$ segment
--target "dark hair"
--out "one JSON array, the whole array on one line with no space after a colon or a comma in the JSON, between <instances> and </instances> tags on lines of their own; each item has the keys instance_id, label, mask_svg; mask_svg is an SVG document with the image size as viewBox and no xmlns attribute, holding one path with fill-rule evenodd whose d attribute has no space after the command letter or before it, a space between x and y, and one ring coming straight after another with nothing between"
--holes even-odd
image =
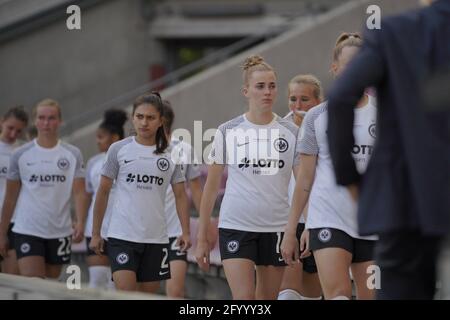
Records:
<instances>
[{"instance_id":1,"label":"dark hair","mask_svg":"<svg viewBox=\"0 0 450 320\"><path fill-rule=\"evenodd\" d=\"M10 108L3 116L3 120L6 120L12 117L14 117L19 120L23 122L26 126L28 123L28 115L23 106L17 106Z\"/></svg>"},{"instance_id":2,"label":"dark hair","mask_svg":"<svg viewBox=\"0 0 450 320\"><path fill-rule=\"evenodd\" d=\"M164 128L167 134L170 134L172 130L172 126L175 118L175 115L173 110L171 106L171 103L167 100L163 100L164 114L163 122Z\"/></svg>"},{"instance_id":3,"label":"dark hair","mask_svg":"<svg viewBox=\"0 0 450 320\"><path fill-rule=\"evenodd\" d=\"M158 92L151 92L151 93L140 96L134 101L133 106L132 115L134 116L137 107L143 104L149 104L155 107L159 113L163 121L164 117L164 109L162 99ZM157 129L156 136L156 147L155 154L159 154L164 152L168 146L168 143L166 135L164 131L164 125L162 125Z\"/></svg>"},{"instance_id":4,"label":"dark hair","mask_svg":"<svg viewBox=\"0 0 450 320\"><path fill-rule=\"evenodd\" d=\"M103 120L99 127L101 129L105 130L111 134L117 134L120 140L124 138L124 131L123 127L127 119L127 115L125 111L122 110L112 109L109 110L105 111Z\"/></svg>"}]
</instances>

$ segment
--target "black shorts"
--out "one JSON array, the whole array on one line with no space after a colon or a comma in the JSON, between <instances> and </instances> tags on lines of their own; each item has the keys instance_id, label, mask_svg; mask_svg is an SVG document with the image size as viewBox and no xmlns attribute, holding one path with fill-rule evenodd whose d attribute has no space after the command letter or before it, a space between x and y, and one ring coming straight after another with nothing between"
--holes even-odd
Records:
<instances>
[{"instance_id":1,"label":"black shorts","mask_svg":"<svg viewBox=\"0 0 450 320\"><path fill-rule=\"evenodd\" d=\"M85 237L86 241L87 256L90 256L97 255L94 251L89 248L89 245L92 238L90 237ZM107 240L104 239L103 252L101 255L103 255L107 256Z\"/></svg>"},{"instance_id":2,"label":"black shorts","mask_svg":"<svg viewBox=\"0 0 450 320\"><path fill-rule=\"evenodd\" d=\"M14 246L15 241L14 232L13 234L12 229L14 225L14 223L10 223L8 230L7 237L8 235L9 249L10 250L14 250L15 248L15 244Z\"/></svg>"},{"instance_id":3,"label":"black shorts","mask_svg":"<svg viewBox=\"0 0 450 320\"><path fill-rule=\"evenodd\" d=\"M14 244L14 232L13 234L12 229L14 225L14 223L10 223L9 227L8 228L7 235L9 244L8 249L9 250L13 250L15 249ZM3 258L0 254L0 262L3 261Z\"/></svg>"},{"instance_id":4,"label":"black shorts","mask_svg":"<svg viewBox=\"0 0 450 320\"><path fill-rule=\"evenodd\" d=\"M301 259L302 264L303 268L303 271L311 274L316 273L317 273L317 268L314 257L311 253L311 255L305 258ZM305 224L300 222L297 226L297 230L296 232L297 238L300 244L301 233L302 234L305 228Z\"/></svg>"},{"instance_id":5,"label":"black shorts","mask_svg":"<svg viewBox=\"0 0 450 320\"><path fill-rule=\"evenodd\" d=\"M113 238L108 238L107 247L107 251L111 266L112 273L122 270L128 270L136 273L137 282L149 282L170 279L170 269L168 256L169 254L169 244L155 244L139 243Z\"/></svg>"},{"instance_id":6,"label":"black shorts","mask_svg":"<svg viewBox=\"0 0 450 320\"><path fill-rule=\"evenodd\" d=\"M376 241L372 240L366 240L355 238L340 230L332 228L320 228L316 229L310 229L310 240L309 245L311 251L335 247L344 249L352 254L352 263L366 262L374 260L374 249Z\"/></svg>"},{"instance_id":7,"label":"black shorts","mask_svg":"<svg viewBox=\"0 0 450 320\"><path fill-rule=\"evenodd\" d=\"M72 236L53 239L46 239L35 236L14 233L14 241L17 259L30 256L40 256L44 257L47 264L61 265L70 263L71 257L71 248Z\"/></svg>"},{"instance_id":8,"label":"black shorts","mask_svg":"<svg viewBox=\"0 0 450 320\"><path fill-rule=\"evenodd\" d=\"M169 262L177 260L186 261L187 263L187 251L181 251L179 250L179 246L176 245L178 237L172 237L170 238L169 239L170 246L169 249Z\"/></svg>"},{"instance_id":9,"label":"black shorts","mask_svg":"<svg viewBox=\"0 0 450 320\"><path fill-rule=\"evenodd\" d=\"M224 260L226 259L241 258L252 260L256 265L269 266L287 266L282 257L280 247L283 236L283 232L262 233L264 232L252 232L229 229L219 228L219 240L221 259Z\"/></svg>"}]
</instances>

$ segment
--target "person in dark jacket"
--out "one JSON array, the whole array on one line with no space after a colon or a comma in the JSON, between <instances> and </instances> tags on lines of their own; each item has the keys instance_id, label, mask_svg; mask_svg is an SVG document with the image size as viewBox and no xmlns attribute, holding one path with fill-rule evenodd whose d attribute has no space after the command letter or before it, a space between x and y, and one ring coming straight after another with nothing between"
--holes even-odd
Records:
<instances>
[{"instance_id":1,"label":"person in dark jacket","mask_svg":"<svg viewBox=\"0 0 450 320\"><path fill-rule=\"evenodd\" d=\"M450 71L450 0L437 0L427 7L382 20L381 30L366 30L363 47L331 90L329 96L329 110L328 137L337 183L348 187L355 199L359 198L358 222L360 235L378 234L380 239L375 250L376 262L381 271L381 283L377 295L378 299L433 299L436 282L436 263L440 252L442 239L450 231L450 105L444 106L446 99L430 99L428 83L443 78L442 74ZM354 107L368 86L376 87L378 99L377 139L369 166L363 177L358 174L351 152L354 143L353 132ZM450 84L441 82L439 91L448 90ZM433 106L433 100L441 105Z\"/></svg>"}]
</instances>

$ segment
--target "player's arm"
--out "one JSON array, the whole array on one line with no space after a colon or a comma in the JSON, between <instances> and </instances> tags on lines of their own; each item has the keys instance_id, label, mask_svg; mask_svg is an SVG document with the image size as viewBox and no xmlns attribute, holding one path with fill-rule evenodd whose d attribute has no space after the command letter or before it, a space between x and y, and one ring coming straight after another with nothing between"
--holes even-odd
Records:
<instances>
[{"instance_id":1,"label":"player's arm","mask_svg":"<svg viewBox=\"0 0 450 320\"><path fill-rule=\"evenodd\" d=\"M8 179L6 183L6 191L5 195L1 214L0 225L0 255L6 258L8 249L8 244L7 231L13 215L20 192L21 186L21 180L10 180Z\"/></svg>"},{"instance_id":2,"label":"player's arm","mask_svg":"<svg viewBox=\"0 0 450 320\"><path fill-rule=\"evenodd\" d=\"M182 250L180 251L185 251L189 249L191 245L190 234L190 224L189 201L185 189L184 182L172 184L172 189L174 193L176 205L176 209L178 217L180 221L182 231L182 235L178 240L178 244Z\"/></svg>"},{"instance_id":3,"label":"player's arm","mask_svg":"<svg viewBox=\"0 0 450 320\"><path fill-rule=\"evenodd\" d=\"M298 170L291 208L288 221L281 246L281 252L284 259L287 264L291 265L298 260L299 255L298 246L298 241L296 237L296 229L301 215L306 206L314 182L317 159L317 155L300 154L300 163L298 167Z\"/></svg>"},{"instance_id":4,"label":"player's arm","mask_svg":"<svg viewBox=\"0 0 450 320\"><path fill-rule=\"evenodd\" d=\"M197 238L196 257L197 262L201 269L208 270L209 266L209 260L210 246L208 238L208 229L210 225L211 214L213 210L220 186L222 176L224 169L224 165L212 163L208 169L208 174L200 205L199 222Z\"/></svg>"},{"instance_id":5,"label":"player's arm","mask_svg":"<svg viewBox=\"0 0 450 320\"><path fill-rule=\"evenodd\" d=\"M89 247L98 254L101 254L103 251L103 240L101 237L101 228L107 206L109 196L114 180L108 177L102 175L101 177L94 204L93 220L93 224L92 237Z\"/></svg>"},{"instance_id":6,"label":"player's arm","mask_svg":"<svg viewBox=\"0 0 450 320\"><path fill-rule=\"evenodd\" d=\"M200 177L196 177L188 182L192 197L192 200L195 207L198 213L200 211L200 207L202 196L202 188L201 181Z\"/></svg>"},{"instance_id":7,"label":"player's arm","mask_svg":"<svg viewBox=\"0 0 450 320\"><path fill-rule=\"evenodd\" d=\"M83 235L88 211L89 203L89 198L86 192L85 185L85 178L75 178L72 186L72 190L75 206L76 222L74 227L73 240L75 243L79 242L83 239Z\"/></svg>"}]
</instances>

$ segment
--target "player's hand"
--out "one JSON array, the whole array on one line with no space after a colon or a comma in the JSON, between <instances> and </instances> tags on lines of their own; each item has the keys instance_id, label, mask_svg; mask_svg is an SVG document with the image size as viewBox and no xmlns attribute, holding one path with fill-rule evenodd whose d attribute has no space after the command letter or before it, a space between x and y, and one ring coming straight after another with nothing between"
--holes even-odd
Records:
<instances>
[{"instance_id":1,"label":"player's hand","mask_svg":"<svg viewBox=\"0 0 450 320\"><path fill-rule=\"evenodd\" d=\"M207 271L209 270L210 260L210 245L207 239L202 240L198 240L196 247L195 254L196 260L198 265L203 271Z\"/></svg>"},{"instance_id":2,"label":"player's hand","mask_svg":"<svg viewBox=\"0 0 450 320\"><path fill-rule=\"evenodd\" d=\"M76 223L74 224L73 225L73 230L72 239L73 243L78 243L82 241L84 237L84 225L83 225L80 223Z\"/></svg>"},{"instance_id":3,"label":"player's hand","mask_svg":"<svg viewBox=\"0 0 450 320\"><path fill-rule=\"evenodd\" d=\"M101 237L100 235L93 235L89 244L89 248L94 251L97 255L101 255L104 251L104 241Z\"/></svg>"},{"instance_id":4,"label":"player's hand","mask_svg":"<svg viewBox=\"0 0 450 320\"><path fill-rule=\"evenodd\" d=\"M299 245L295 233L286 232L284 235L282 242L280 247L282 256L286 264L290 265L291 267L294 263L298 263L299 257Z\"/></svg>"},{"instance_id":5,"label":"player's hand","mask_svg":"<svg viewBox=\"0 0 450 320\"><path fill-rule=\"evenodd\" d=\"M187 251L191 246L192 244L191 245L190 235L188 234L183 234L179 237L178 238L176 244L180 249L179 250L183 252Z\"/></svg>"},{"instance_id":6,"label":"player's hand","mask_svg":"<svg viewBox=\"0 0 450 320\"><path fill-rule=\"evenodd\" d=\"M0 255L4 258L8 257L8 253L9 243L8 238L6 234L0 234Z\"/></svg>"},{"instance_id":7,"label":"player's hand","mask_svg":"<svg viewBox=\"0 0 450 320\"><path fill-rule=\"evenodd\" d=\"M300 258L302 259L307 257L311 255L311 253L309 249L309 230L307 229L305 229L302 234L300 240L300 251L301 253Z\"/></svg>"}]
</instances>

